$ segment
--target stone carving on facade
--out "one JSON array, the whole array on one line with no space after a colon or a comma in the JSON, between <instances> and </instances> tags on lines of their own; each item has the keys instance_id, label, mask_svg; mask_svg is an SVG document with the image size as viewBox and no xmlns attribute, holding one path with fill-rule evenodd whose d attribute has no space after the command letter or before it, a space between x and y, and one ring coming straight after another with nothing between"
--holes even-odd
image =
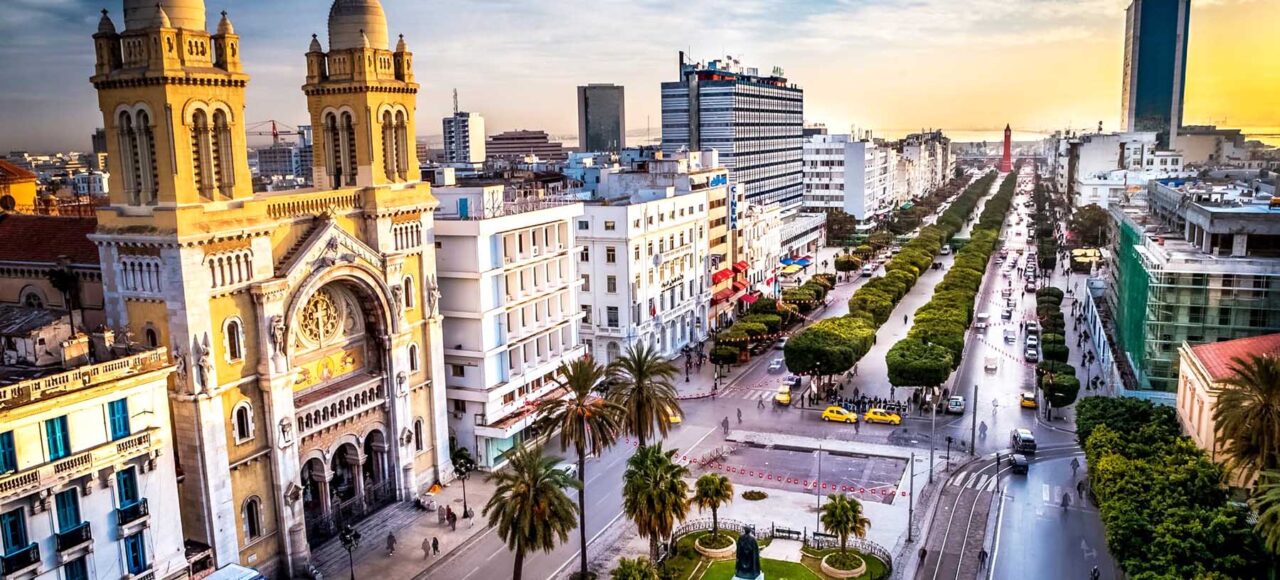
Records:
<instances>
[{"instance_id":1,"label":"stone carving on facade","mask_svg":"<svg viewBox=\"0 0 1280 580\"><path fill-rule=\"evenodd\" d=\"M399 284L391 285L391 289L393 304L393 309L396 315L397 319L399 319L403 316L404 306L404 290L403 286Z\"/></svg>"},{"instance_id":2,"label":"stone carving on facade","mask_svg":"<svg viewBox=\"0 0 1280 580\"><path fill-rule=\"evenodd\" d=\"M280 433L280 448L282 449L286 448L293 443L294 437L294 427L292 419L287 416L281 419L279 423Z\"/></svg>"},{"instance_id":3,"label":"stone carving on facade","mask_svg":"<svg viewBox=\"0 0 1280 580\"><path fill-rule=\"evenodd\" d=\"M175 386L179 392L186 392L188 377L188 362L187 357L180 344L173 347L173 358L175 367L173 375L175 380Z\"/></svg>"},{"instance_id":4,"label":"stone carving on facade","mask_svg":"<svg viewBox=\"0 0 1280 580\"><path fill-rule=\"evenodd\" d=\"M429 275L427 278L427 298L428 312L430 316L438 315L439 302L441 294L437 280L436 275Z\"/></svg>"},{"instance_id":5,"label":"stone carving on facade","mask_svg":"<svg viewBox=\"0 0 1280 580\"><path fill-rule=\"evenodd\" d=\"M291 481L284 492L284 498L286 502L291 508L302 498L303 490L296 482Z\"/></svg>"},{"instance_id":6,"label":"stone carving on facade","mask_svg":"<svg viewBox=\"0 0 1280 580\"><path fill-rule=\"evenodd\" d=\"M274 315L270 320L270 336L274 351L271 359L275 372L284 372L287 368L287 362L285 351L287 344L287 330L284 315Z\"/></svg>"},{"instance_id":7,"label":"stone carving on facade","mask_svg":"<svg viewBox=\"0 0 1280 580\"><path fill-rule=\"evenodd\" d=\"M342 320L337 305L328 291L322 289L315 292L303 308L299 316L299 332L307 339L318 345L335 334Z\"/></svg>"},{"instance_id":8,"label":"stone carving on facade","mask_svg":"<svg viewBox=\"0 0 1280 580\"><path fill-rule=\"evenodd\" d=\"M197 394L212 388L213 372L213 367L209 337L208 333L205 332L202 343L200 339L195 340L193 347L193 354L196 360L197 384L193 394Z\"/></svg>"},{"instance_id":9,"label":"stone carving on facade","mask_svg":"<svg viewBox=\"0 0 1280 580\"><path fill-rule=\"evenodd\" d=\"M413 431L408 428L404 428L400 439L401 443L401 446L407 446L413 443L414 438Z\"/></svg>"},{"instance_id":10,"label":"stone carving on facade","mask_svg":"<svg viewBox=\"0 0 1280 580\"><path fill-rule=\"evenodd\" d=\"M397 396L405 396L407 393L407 381L408 377L406 371L401 371L396 375L397 391Z\"/></svg>"}]
</instances>

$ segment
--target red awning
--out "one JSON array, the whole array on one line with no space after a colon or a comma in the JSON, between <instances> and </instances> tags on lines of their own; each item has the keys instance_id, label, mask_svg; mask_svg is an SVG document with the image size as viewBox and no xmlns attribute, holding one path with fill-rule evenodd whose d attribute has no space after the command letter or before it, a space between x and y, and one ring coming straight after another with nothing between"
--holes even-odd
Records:
<instances>
[{"instance_id":1,"label":"red awning","mask_svg":"<svg viewBox=\"0 0 1280 580\"><path fill-rule=\"evenodd\" d=\"M735 292L735 290L731 288L726 288L728 289L721 290L713 294L712 298L713 302L722 302L732 297Z\"/></svg>"},{"instance_id":2,"label":"red awning","mask_svg":"<svg viewBox=\"0 0 1280 580\"><path fill-rule=\"evenodd\" d=\"M766 285L773 285L776 279L775 277L769 277L765 282Z\"/></svg>"},{"instance_id":3,"label":"red awning","mask_svg":"<svg viewBox=\"0 0 1280 580\"><path fill-rule=\"evenodd\" d=\"M740 301L748 304L752 304L756 302L759 298L759 296L755 294L746 294L740 297Z\"/></svg>"},{"instance_id":4,"label":"red awning","mask_svg":"<svg viewBox=\"0 0 1280 580\"><path fill-rule=\"evenodd\" d=\"M733 290L736 292L740 292L748 287L747 283L740 281L735 281L733 284Z\"/></svg>"},{"instance_id":5,"label":"red awning","mask_svg":"<svg viewBox=\"0 0 1280 580\"><path fill-rule=\"evenodd\" d=\"M728 269L723 269L716 272L712 275L712 284L718 284L732 277L733 273Z\"/></svg>"},{"instance_id":6,"label":"red awning","mask_svg":"<svg viewBox=\"0 0 1280 580\"><path fill-rule=\"evenodd\" d=\"M733 270L736 272L741 273L745 272L749 270L749 263L745 261L739 261L733 265Z\"/></svg>"}]
</instances>

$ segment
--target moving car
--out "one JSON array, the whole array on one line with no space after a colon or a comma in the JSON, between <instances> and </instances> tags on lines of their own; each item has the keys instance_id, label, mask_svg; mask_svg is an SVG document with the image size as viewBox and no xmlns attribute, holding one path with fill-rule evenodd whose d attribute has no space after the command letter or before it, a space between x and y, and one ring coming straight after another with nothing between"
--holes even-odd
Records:
<instances>
[{"instance_id":1,"label":"moving car","mask_svg":"<svg viewBox=\"0 0 1280 580\"><path fill-rule=\"evenodd\" d=\"M1039 362L1039 353L1037 348L1033 346L1028 346L1024 353L1024 357L1027 362Z\"/></svg>"},{"instance_id":2,"label":"moving car","mask_svg":"<svg viewBox=\"0 0 1280 580\"><path fill-rule=\"evenodd\" d=\"M1002 310L1001 316L1002 320L1011 320L1013 313L1013 308L1007 307Z\"/></svg>"},{"instance_id":3,"label":"moving car","mask_svg":"<svg viewBox=\"0 0 1280 580\"><path fill-rule=\"evenodd\" d=\"M672 426L682 424L682 416L678 413L672 413L669 417L669 422Z\"/></svg>"},{"instance_id":4,"label":"moving car","mask_svg":"<svg viewBox=\"0 0 1280 580\"><path fill-rule=\"evenodd\" d=\"M785 367L785 361L783 357L778 357L771 361L768 367L768 372L782 371Z\"/></svg>"},{"instance_id":5,"label":"moving car","mask_svg":"<svg viewBox=\"0 0 1280 580\"><path fill-rule=\"evenodd\" d=\"M783 385L778 388L773 401L778 405L788 406L791 404L792 400L791 390L789 386Z\"/></svg>"},{"instance_id":6,"label":"moving car","mask_svg":"<svg viewBox=\"0 0 1280 580\"><path fill-rule=\"evenodd\" d=\"M834 421L848 423L857 423L857 414L849 411L839 406L828 406L823 412L821 416L823 421Z\"/></svg>"},{"instance_id":7,"label":"moving car","mask_svg":"<svg viewBox=\"0 0 1280 580\"><path fill-rule=\"evenodd\" d=\"M953 414L963 414L965 409L965 400L963 396L954 395L949 397L946 404L946 413Z\"/></svg>"},{"instance_id":8,"label":"moving car","mask_svg":"<svg viewBox=\"0 0 1280 580\"><path fill-rule=\"evenodd\" d=\"M941 249L940 254L945 256L946 255L950 255L951 253L951 249L949 245L944 245Z\"/></svg>"},{"instance_id":9,"label":"moving car","mask_svg":"<svg viewBox=\"0 0 1280 580\"><path fill-rule=\"evenodd\" d=\"M1024 286L1024 292L1035 292L1037 288L1035 283L1033 279L1029 279Z\"/></svg>"},{"instance_id":10,"label":"moving car","mask_svg":"<svg viewBox=\"0 0 1280 580\"><path fill-rule=\"evenodd\" d=\"M1027 455L1032 455L1036 453L1036 442L1034 436L1029 429L1023 428L1018 428L1011 431L1010 447L1015 453L1019 453Z\"/></svg>"},{"instance_id":11,"label":"moving car","mask_svg":"<svg viewBox=\"0 0 1280 580\"><path fill-rule=\"evenodd\" d=\"M1029 470L1029 461L1026 456L1020 453L1013 453L1008 460L1011 466L1011 472L1015 474L1027 474Z\"/></svg>"},{"instance_id":12,"label":"moving car","mask_svg":"<svg viewBox=\"0 0 1280 580\"><path fill-rule=\"evenodd\" d=\"M996 357L989 356L985 358L984 369L989 372L993 372L997 370L998 366Z\"/></svg>"},{"instance_id":13,"label":"moving car","mask_svg":"<svg viewBox=\"0 0 1280 580\"><path fill-rule=\"evenodd\" d=\"M897 413L893 413L880 408L872 408L864 413L863 420L870 423L881 423L893 425L901 425L902 418Z\"/></svg>"},{"instance_id":14,"label":"moving car","mask_svg":"<svg viewBox=\"0 0 1280 580\"><path fill-rule=\"evenodd\" d=\"M870 277L874 271L873 267L868 265L862 268L862 277Z\"/></svg>"},{"instance_id":15,"label":"moving car","mask_svg":"<svg viewBox=\"0 0 1280 580\"><path fill-rule=\"evenodd\" d=\"M990 314L984 312L977 315L976 320L975 327L980 330L989 327Z\"/></svg>"},{"instance_id":16,"label":"moving car","mask_svg":"<svg viewBox=\"0 0 1280 580\"><path fill-rule=\"evenodd\" d=\"M576 462L565 462L556 466L555 469L564 473L572 479L577 480L578 478L578 468Z\"/></svg>"},{"instance_id":17,"label":"moving car","mask_svg":"<svg viewBox=\"0 0 1280 580\"><path fill-rule=\"evenodd\" d=\"M1024 408L1037 408L1038 404L1034 393L1028 392L1024 392L1020 394L1019 405Z\"/></svg>"},{"instance_id":18,"label":"moving car","mask_svg":"<svg viewBox=\"0 0 1280 580\"><path fill-rule=\"evenodd\" d=\"M787 337L783 337L773 345L775 350L782 350L785 348L787 341Z\"/></svg>"},{"instance_id":19,"label":"moving car","mask_svg":"<svg viewBox=\"0 0 1280 580\"><path fill-rule=\"evenodd\" d=\"M1004 334L1003 332L1005 342L1010 343L1016 342L1016 331L1012 329L1005 329Z\"/></svg>"},{"instance_id":20,"label":"moving car","mask_svg":"<svg viewBox=\"0 0 1280 580\"><path fill-rule=\"evenodd\" d=\"M794 375L789 375L783 380L782 384L787 386L794 390L802 385L802 380L800 376Z\"/></svg>"}]
</instances>

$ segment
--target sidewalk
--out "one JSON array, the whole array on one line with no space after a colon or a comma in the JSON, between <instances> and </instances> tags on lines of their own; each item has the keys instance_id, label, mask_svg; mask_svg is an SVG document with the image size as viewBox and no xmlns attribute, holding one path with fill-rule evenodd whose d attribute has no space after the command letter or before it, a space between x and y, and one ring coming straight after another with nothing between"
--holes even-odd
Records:
<instances>
[{"instance_id":1,"label":"sidewalk","mask_svg":"<svg viewBox=\"0 0 1280 580\"><path fill-rule=\"evenodd\" d=\"M410 502L397 502L356 525L356 529L361 535L360 545L352 553L355 578L386 579L414 578L460 552L460 548L489 529L481 516L482 508L493 492L493 486L486 481L485 474L476 472L466 482L467 504L477 517L467 520L461 519L463 508L462 482L454 481L433 498L438 504L451 507L459 516L456 531L450 531L449 526L438 522L438 514L420 511ZM312 550L312 564L327 578L346 578L350 576L348 556L339 539L335 538ZM439 554L424 559L422 545L424 539L436 538L439 542ZM396 552L391 556L386 556L386 539L389 532L397 537Z\"/></svg>"}]
</instances>

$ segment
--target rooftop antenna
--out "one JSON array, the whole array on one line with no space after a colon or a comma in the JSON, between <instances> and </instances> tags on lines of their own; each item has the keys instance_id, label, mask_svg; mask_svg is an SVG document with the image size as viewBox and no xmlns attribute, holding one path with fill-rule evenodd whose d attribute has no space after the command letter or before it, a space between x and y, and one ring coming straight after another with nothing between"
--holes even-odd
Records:
<instances>
[{"instance_id":1,"label":"rooftop antenna","mask_svg":"<svg viewBox=\"0 0 1280 580\"><path fill-rule=\"evenodd\" d=\"M452 92L453 104L453 111L456 117L459 111L458 98L458 93L455 87Z\"/></svg>"}]
</instances>

